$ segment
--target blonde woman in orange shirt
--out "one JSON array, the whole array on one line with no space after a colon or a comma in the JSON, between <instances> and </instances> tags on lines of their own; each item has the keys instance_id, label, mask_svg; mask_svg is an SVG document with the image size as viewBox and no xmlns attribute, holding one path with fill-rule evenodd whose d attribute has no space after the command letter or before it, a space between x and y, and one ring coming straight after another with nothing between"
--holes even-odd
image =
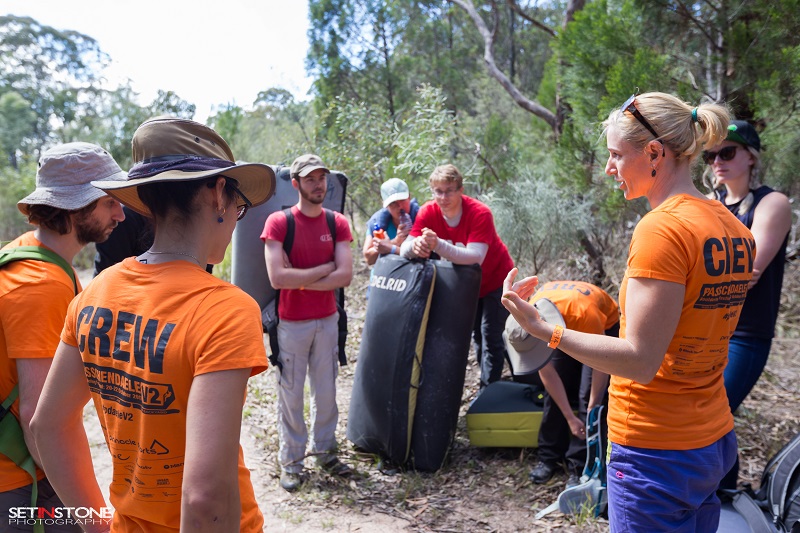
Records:
<instances>
[{"instance_id":1,"label":"blonde woman in orange shirt","mask_svg":"<svg viewBox=\"0 0 800 533\"><path fill-rule=\"evenodd\" d=\"M559 328L540 320L535 308L527 302L539 281L534 276L515 282L517 269L510 271L504 286L504 304L527 331L587 365L611 375L608 421L611 451L608 469L609 514L611 531L684 532L716 532L721 505L715 493L720 479L733 464L736 454L736 440L723 382L728 340L734 329L752 274L755 253L753 235L720 203L705 197L693 184L690 170L705 147L718 145L725 137L730 116L724 107L707 103L695 107L665 93L648 93L632 97L605 120L609 158L605 169L628 200L646 197L652 209L635 227L619 299L622 313L620 339Z\"/></svg>"}]
</instances>

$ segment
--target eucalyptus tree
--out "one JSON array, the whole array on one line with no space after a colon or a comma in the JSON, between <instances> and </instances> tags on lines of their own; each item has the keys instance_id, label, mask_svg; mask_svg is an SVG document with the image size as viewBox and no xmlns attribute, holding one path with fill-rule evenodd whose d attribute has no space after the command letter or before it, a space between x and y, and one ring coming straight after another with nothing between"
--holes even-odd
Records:
<instances>
[{"instance_id":1,"label":"eucalyptus tree","mask_svg":"<svg viewBox=\"0 0 800 533\"><path fill-rule=\"evenodd\" d=\"M94 39L78 32L58 29L41 24L31 17L0 16L0 95L14 91L28 102L36 118L29 136L21 140L18 148L27 151L35 151L50 140L53 130L83 115L95 104L101 80L100 76L109 59Z\"/></svg>"}]
</instances>

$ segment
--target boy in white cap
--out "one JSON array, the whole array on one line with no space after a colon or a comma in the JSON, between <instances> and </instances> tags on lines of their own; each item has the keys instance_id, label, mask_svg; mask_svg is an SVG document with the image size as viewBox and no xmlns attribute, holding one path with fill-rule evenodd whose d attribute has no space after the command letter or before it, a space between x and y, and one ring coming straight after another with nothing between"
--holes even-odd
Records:
<instances>
[{"instance_id":1,"label":"boy in white cap","mask_svg":"<svg viewBox=\"0 0 800 533\"><path fill-rule=\"evenodd\" d=\"M407 238L420 207L416 199L411 199L408 184L399 178L392 178L381 184L381 194L383 207L374 213L367 223L367 230L362 252L367 265L372 265L376 262L379 255L390 254L399 254L400 247ZM386 238L376 238L373 233L376 227L385 232ZM402 215L408 215L407 219ZM401 218L405 219L405 223Z\"/></svg>"},{"instance_id":2,"label":"boy in white cap","mask_svg":"<svg viewBox=\"0 0 800 533\"><path fill-rule=\"evenodd\" d=\"M107 152L94 144L75 142L52 147L41 155L34 191L18 202L18 207L35 229L14 239L3 250L25 247L45 248L59 264L33 259L14 261L0 269L0 400L7 400L18 390L18 399L10 403L10 412L4 414L18 418L29 452L36 464L37 487L33 486L31 475L4 455L0 453L0 516L9 516L8 508L30 503L33 490L38 488L38 506L43 507L60 507L61 503L38 465L39 459L30 429L30 423L56 350L69 303L81 287L71 263L75 255L88 243L105 241L124 216L120 203L89 183L94 180L124 180L126 175ZM68 525L48 525L48 531L80 531L80 527ZM32 526L17 524L23 531Z\"/></svg>"}]
</instances>

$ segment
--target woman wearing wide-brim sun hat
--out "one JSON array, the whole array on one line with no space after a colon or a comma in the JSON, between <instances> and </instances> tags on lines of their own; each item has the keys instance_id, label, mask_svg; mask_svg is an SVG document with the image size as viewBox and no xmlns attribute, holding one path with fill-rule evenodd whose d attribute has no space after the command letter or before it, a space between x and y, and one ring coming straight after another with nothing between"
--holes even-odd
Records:
<instances>
[{"instance_id":1,"label":"woman wearing wide-brim sun hat","mask_svg":"<svg viewBox=\"0 0 800 533\"><path fill-rule=\"evenodd\" d=\"M87 400L92 397L112 456L114 475L109 489L115 530L200 531L211 525L222 530L261 531L263 522L239 445L241 417L247 379L267 368L259 306L239 288L207 274L204 265L222 261L237 220L252 206L267 201L276 190L273 170L265 164L236 164L227 143L210 128L193 121L159 116L140 125L132 140L134 164L125 182L93 182L96 186L134 210L155 219L154 243L148 251L105 269L71 305L54 363L56 379L46 385L34 422L37 446L54 487L67 506L101 508L106 504L95 480L80 415Z\"/></svg>"}]
</instances>

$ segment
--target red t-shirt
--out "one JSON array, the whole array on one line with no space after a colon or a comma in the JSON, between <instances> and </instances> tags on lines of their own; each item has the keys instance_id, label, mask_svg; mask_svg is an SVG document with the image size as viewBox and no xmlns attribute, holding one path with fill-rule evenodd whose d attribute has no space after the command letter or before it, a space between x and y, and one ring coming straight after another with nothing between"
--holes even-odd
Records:
<instances>
[{"instance_id":1,"label":"red t-shirt","mask_svg":"<svg viewBox=\"0 0 800 533\"><path fill-rule=\"evenodd\" d=\"M289 257L292 267L302 269L311 268L334 260L335 246L324 212L313 219L305 215L294 205L291 209L295 222L295 230L293 243ZM327 317L336 312L336 305L334 291L324 291L289 289L281 289L278 312L281 320L297 321L317 319ZM273 240L283 243L287 232L287 218L281 210L271 214L268 218L261 236L261 241ZM336 242L352 242L352 237L349 225L345 217L335 211Z\"/></svg>"},{"instance_id":2,"label":"red t-shirt","mask_svg":"<svg viewBox=\"0 0 800 533\"><path fill-rule=\"evenodd\" d=\"M465 246L470 243L483 243L489 246L482 266L482 276L479 297L483 297L490 292L501 287L505 278L514 265L507 248L497 233L490 208L478 200L462 195L462 214L458 226L450 227L445 220L440 207L433 201L426 202L420 209L410 234L413 238L422 235L422 229L427 227L435 232L439 238L457 246Z\"/></svg>"}]
</instances>

